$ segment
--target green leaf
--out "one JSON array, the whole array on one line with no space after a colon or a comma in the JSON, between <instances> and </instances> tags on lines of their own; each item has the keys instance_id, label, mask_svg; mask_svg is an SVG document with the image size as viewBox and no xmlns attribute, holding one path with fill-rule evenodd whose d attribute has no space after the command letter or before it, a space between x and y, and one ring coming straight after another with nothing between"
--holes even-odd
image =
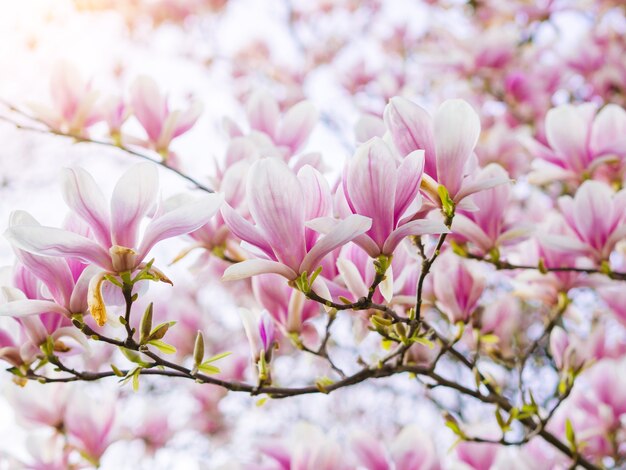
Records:
<instances>
[{"instance_id":1,"label":"green leaf","mask_svg":"<svg viewBox=\"0 0 626 470\"><path fill-rule=\"evenodd\" d=\"M166 354L173 354L176 352L176 348L173 346L162 341L157 339L158 340L151 340L146 343L157 348L162 352Z\"/></svg>"},{"instance_id":2,"label":"green leaf","mask_svg":"<svg viewBox=\"0 0 626 470\"><path fill-rule=\"evenodd\" d=\"M219 368L206 363L205 363L198 365L198 371L199 371L205 374L216 374L222 372Z\"/></svg>"},{"instance_id":3,"label":"green leaf","mask_svg":"<svg viewBox=\"0 0 626 470\"><path fill-rule=\"evenodd\" d=\"M568 418L567 417L565 424L565 432L566 438L572 449L572 450L576 451L576 439L575 432L570 419Z\"/></svg>"},{"instance_id":4,"label":"green leaf","mask_svg":"<svg viewBox=\"0 0 626 470\"><path fill-rule=\"evenodd\" d=\"M126 358L132 362L139 365L143 367L146 367L150 365L141 359L140 355L136 353L136 352L123 347L118 348Z\"/></svg>"},{"instance_id":5,"label":"green leaf","mask_svg":"<svg viewBox=\"0 0 626 470\"><path fill-rule=\"evenodd\" d=\"M139 373L141 369L138 368L136 373L133 375L132 379L132 383L133 391L136 392L139 390L139 377L140 373Z\"/></svg>"},{"instance_id":6,"label":"green leaf","mask_svg":"<svg viewBox=\"0 0 626 470\"><path fill-rule=\"evenodd\" d=\"M217 354L207 359L202 363L204 364L208 364L216 361L226 357L232 354L232 352L224 352Z\"/></svg>"}]
</instances>

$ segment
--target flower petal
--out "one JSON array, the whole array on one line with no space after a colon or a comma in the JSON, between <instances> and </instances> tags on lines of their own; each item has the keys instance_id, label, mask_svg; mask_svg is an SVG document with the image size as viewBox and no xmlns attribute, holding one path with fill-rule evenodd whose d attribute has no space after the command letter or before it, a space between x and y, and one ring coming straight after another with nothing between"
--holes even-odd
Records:
<instances>
[{"instance_id":1,"label":"flower petal","mask_svg":"<svg viewBox=\"0 0 626 470\"><path fill-rule=\"evenodd\" d=\"M374 138L359 147L347 167L344 180L344 190L354 212L372 219L372 225L368 235L381 247L385 240L394 228L394 206L397 183L397 172L395 160L388 145L381 138Z\"/></svg>"},{"instance_id":2,"label":"flower petal","mask_svg":"<svg viewBox=\"0 0 626 470\"><path fill-rule=\"evenodd\" d=\"M422 149L425 151L425 170L432 178L437 178L437 171L435 161L435 142L432 119L426 110L406 99L399 97L395 97L391 99L384 112L384 120L391 134L394 144L402 156L407 155L415 150Z\"/></svg>"},{"instance_id":3,"label":"flower petal","mask_svg":"<svg viewBox=\"0 0 626 470\"><path fill-rule=\"evenodd\" d=\"M549 110L546 115L545 126L546 138L551 147L557 151L568 163L570 167L578 171L584 170L590 161L590 157L587 146L590 128L596 107L591 102L580 105L562 105Z\"/></svg>"},{"instance_id":4,"label":"flower petal","mask_svg":"<svg viewBox=\"0 0 626 470\"><path fill-rule=\"evenodd\" d=\"M156 243L162 240L189 233L199 228L210 220L218 210L223 201L223 195L219 194L209 194L194 200L178 201L175 207L170 209L153 219L146 228L142 242L139 249L138 259L143 259Z\"/></svg>"},{"instance_id":5,"label":"flower petal","mask_svg":"<svg viewBox=\"0 0 626 470\"><path fill-rule=\"evenodd\" d=\"M308 138L318 119L319 114L315 107L308 101L301 101L289 109L283 117L283 122L278 130L278 134L276 140L279 145L285 145L289 147L292 153L297 151Z\"/></svg>"},{"instance_id":6,"label":"flower petal","mask_svg":"<svg viewBox=\"0 0 626 470\"><path fill-rule=\"evenodd\" d=\"M278 274L290 280L295 280L298 274L288 267L276 261L257 259L250 259L230 266L226 269L222 278L223 281L229 281L245 279L259 274L272 273Z\"/></svg>"},{"instance_id":7,"label":"flower petal","mask_svg":"<svg viewBox=\"0 0 626 470\"><path fill-rule=\"evenodd\" d=\"M150 141L155 142L159 139L162 129L163 123L167 114L167 103L165 97L161 94L155 81L147 76L140 76L135 81L131 87L131 93L130 100L134 114L139 121L149 137Z\"/></svg>"},{"instance_id":8,"label":"flower petal","mask_svg":"<svg viewBox=\"0 0 626 470\"><path fill-rule=\"evenodd\" d=\"M480 120L477 114L471 106L463 100L446 100L438 109L434 117L434 124L437 176L438 182L446 187L453 200L461 186L464 168L476 145L481 129Z\"/></svg>"},{"instance_id":9,"label":"flower petal","mask_svg":"<svg viewBox=\"0 0 626 470\"><path fill-rule=\"evenodd\" d=\"M622 157L626 156L626 111L621 107L615 104L608 104L598 113L594 120L591 131L590 144L595 157L612 153L616 153Z\"/></svg>"},{"instance_id":10,"label":"flower petal","mask_svg":"<svg viewBox=\"0 0 626 470\"><path fill-rule=\"evenodd\" d=\"M258 248L271 258L275 258L272 249L259 231L249 222L245 219L228 204L224 204L221 209L221 213L227 226L235 236L248 243Z\"/></svg>"},{"instance_id":11,"label":"flower petal","mask_svg":"<svg viewBox=\"0 0 626 470\"><path fill-rule=\"evenodd\" d=\"M0 305L0 316L21 317L52 312L68 315L69 313L65 308L54 302L43 300L24 299L26 300L17 300Z\"/></svg>"},{"instance_id":12,"label":"flower petal","mask_svg":"<svg viewBox=\"0 0 626 470\"><path fill-rule=\"evenodd\" d=\"M434 220L413 220L401 226L392 232L386 241L383 247L382 253L388 255L392 254L403 239L410 235L414 235L418 236L423 235L448 233L451 231L440 221Z\"/></svg>"},{"instance_id":13,"label":"flower petal","mask_svg":"<svg viewBox=\"0 0 626 470\"><path fill-rule=\"evenodd\" d=\"M246 107L247 114L250 125L253 129L263 132L273 139L276 137L277 128L280 112L278 105L274 98L266 92L254 92L247 102Z\"/></svg>"},{"instance_id":14,"label":"flower petal","mask_svg":"<svg viewBox=\"0 0 626 470\"><path fill-rule=\"evenodd\" d=\"M144 162L130 167L118 181L113 191L111 202L112 244L130 248L137 248L137 231L142 220L154 206L158 191L158 172L155 164Z\"/></svg>"},{"instance_id":15,"label":"flower petal","mask_svg":"<svg viewBox=\"0 0 626 470\"><path fill-rule=\"evenodd\" d=\"M326 235L319 240L311 250L305 256L300 266L299 273L305 272L310 273L317 269L322 258L332 251L350 241L357 236L362 234L370 228L372 222L369 218L358 215L352 215L343 220Z\"/></svg>"},{"instance_id":16,"label":"flower petal","mask_svg":"<svg viewBox=\"0 0 626 470\"><path fill-rule=\"evenodd\" d=\"M265 158L254 163L248 173L246 195L250 212L258 227L265 236L268 243L272 248L278 260L296 271L306 253L304 240L305 202L300 182L296 176L283 161L272 158Z\"/></svg>"},{"instance_id":17,"label":"flower petal","mask_svg":"<svg viewBox=\"0 0 626 470\"><path fill-rule=\"evenodd\" d=\"M110 255L99 245L93 241L77 234L60 229L49 227L31 226L10 227L5 233L5 237L12 243L19 248L32 253L50 256L71 257L93 263L108 271L112 270Z\"/></svg>"},{"instance_id":18,"label":"flower petal","mask_svg":"<svg viewBox=\"0 0 626 470\"><path fill-rule=\"evenodd\" d=\"M102 245L107 247L111 245L110 224L110 217L104 196L93 177L88 172L81 168L65 168L62 174L62 192L65 203L89 225L97 241Z\"/></svg>"}]
</instances>

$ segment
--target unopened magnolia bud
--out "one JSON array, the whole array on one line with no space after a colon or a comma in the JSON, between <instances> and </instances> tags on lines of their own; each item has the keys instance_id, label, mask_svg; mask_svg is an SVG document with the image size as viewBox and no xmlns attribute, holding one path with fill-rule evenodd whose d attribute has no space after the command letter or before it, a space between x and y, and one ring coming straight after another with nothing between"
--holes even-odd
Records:
<instances>
[{"instance_id":1,"label":"unopened magnolia bud","mask_svg":"<svg viewBox=\"0 0 626 470\"><path fill-rule=\"evenodd\" d=\"M198 331L196 336L193 356L194 358L194 363L197 367L201 364L204 358L204 340L202 332Z\"/></svg>"},{"instance_id":2,"label":"unopened magnolia bud","mask_svg":"<svg viewBox=\"0 0 626 470\"><path fill-rule=\"evenodd\" d=\"M142 319L140 329L140 342L142 343L146 341L150 335L152 327L153 315L153 303L150 303L145 312Z\"/></svg>"}]
</instances>

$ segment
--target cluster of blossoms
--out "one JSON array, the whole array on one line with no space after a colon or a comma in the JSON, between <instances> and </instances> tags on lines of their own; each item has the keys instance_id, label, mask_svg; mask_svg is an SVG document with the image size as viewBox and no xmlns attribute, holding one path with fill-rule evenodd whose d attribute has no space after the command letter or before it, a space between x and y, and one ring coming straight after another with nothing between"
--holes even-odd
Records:
<instances>
[{"instance_id":1,"label":"cluster of blossoms","mask_svg":"<svg viewBox=\"0 0 626 470\"><path fill-rule=\"evenodd\" d=\"M200 117L210 107L187 97L180 107L153 78L125 76L115 95L109 96L68 62L59 62L50 73L50 105L35 102L6 104L0 118L19 127L145 160L126 167L107 198L97 177L77 164L58 171L67 214L56 227L42 225L26 210L12 210L3 235L15 261L0 272L0 355L13 379L8 398L23 422L47 430L42 440L33 442L30 458L0 456L27 468L76 468L105 465L122 446L143 441L144 458L160 459L191 431L230 464L252 469L517 469L620 468L626 464L626 234L626 111L623 107L626 76L621 60L626 13L616 2L506 2L425 2L416 8L433 16L425 30L389 20L393 2L322 1L288 3L284 27L299 60L286 65L273 56L271 45L256 43L230 52L229 85L239 116L213 110L222 123L224 151L196 174L180 143L206 128ZM193 33L237 9L229 1L133 2L122 16L134 42L148 29L155 34L176 24L182 33ZM301 400L316 393L350 406L326 419L298 411L298 425L275 424L284 399ZM583 15L589 37L573 57L550 45L569 16ZM231 420L237 391L257 398L259 430ZM159 182L169 171L193 188L169 197ZM313 86L330 78L336 85L337 100L327 109ZM75 12L120 10L119 1L77 2ZM93 407L92 393L116 376L122 384ZM201 51L187 51L190 62L210 63L212 79L225 72ZM387 390L419 408L419 413L381 401ZM443 19L451 15L465 27L458 35L449 32ZM167 399L187 405L178 421ZM350 417L350 425L333 430L335 415ZM360 397L370 393L376 403L360 412ZM367 62L370 50L380 56L382 65ZM350 28L328 28L348 16Z\"/></svg>"}]
</instances>

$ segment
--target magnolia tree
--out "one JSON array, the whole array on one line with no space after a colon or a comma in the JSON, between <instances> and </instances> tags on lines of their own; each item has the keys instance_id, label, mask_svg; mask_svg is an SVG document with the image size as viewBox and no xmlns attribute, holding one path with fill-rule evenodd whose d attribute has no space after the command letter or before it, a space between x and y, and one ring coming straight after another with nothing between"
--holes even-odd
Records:
<instances>
[{"instance_id":1,"label":"magnolia tree","mask_svg":"<svg viewBox=\"0 0 626 470\"><path fill-rule=\"evenodd\" d=\"M149 463L157 468L352 469L384 470L625 468L626 462L626 190L622 190L626 165L626 11L622 1L336 1L74 0L54 6L29 1L9 12L6 28L28 66L7 74L0 116L4 140L23 143L11 151L11 160L62 148L49 170L57 183L45 195L60 194L65 204L48 211L18 200L7 210L3 243L13 254L0 278L0 356L5 366L5 397L28 438L26 447L10 443L1 457L9 468L54 469L95 467L130 468ZM70 44L86 36L83 26L106 35L105 45L89 45L107 66L92 67ZM7 157L4 194L16 189L36 165L13 171ZM20 74L48 93L30 93L19 86ZM142 57L163 62L160 73L142 66ZM202 86L217 92L201 105ZM85 170L94 159L102 164L97 172ZM202 141L218 125L222 133ZM68 154L84 150L78 162ZM55 53L45 56L49 40Z\"/></svg>"}]
</instances>

